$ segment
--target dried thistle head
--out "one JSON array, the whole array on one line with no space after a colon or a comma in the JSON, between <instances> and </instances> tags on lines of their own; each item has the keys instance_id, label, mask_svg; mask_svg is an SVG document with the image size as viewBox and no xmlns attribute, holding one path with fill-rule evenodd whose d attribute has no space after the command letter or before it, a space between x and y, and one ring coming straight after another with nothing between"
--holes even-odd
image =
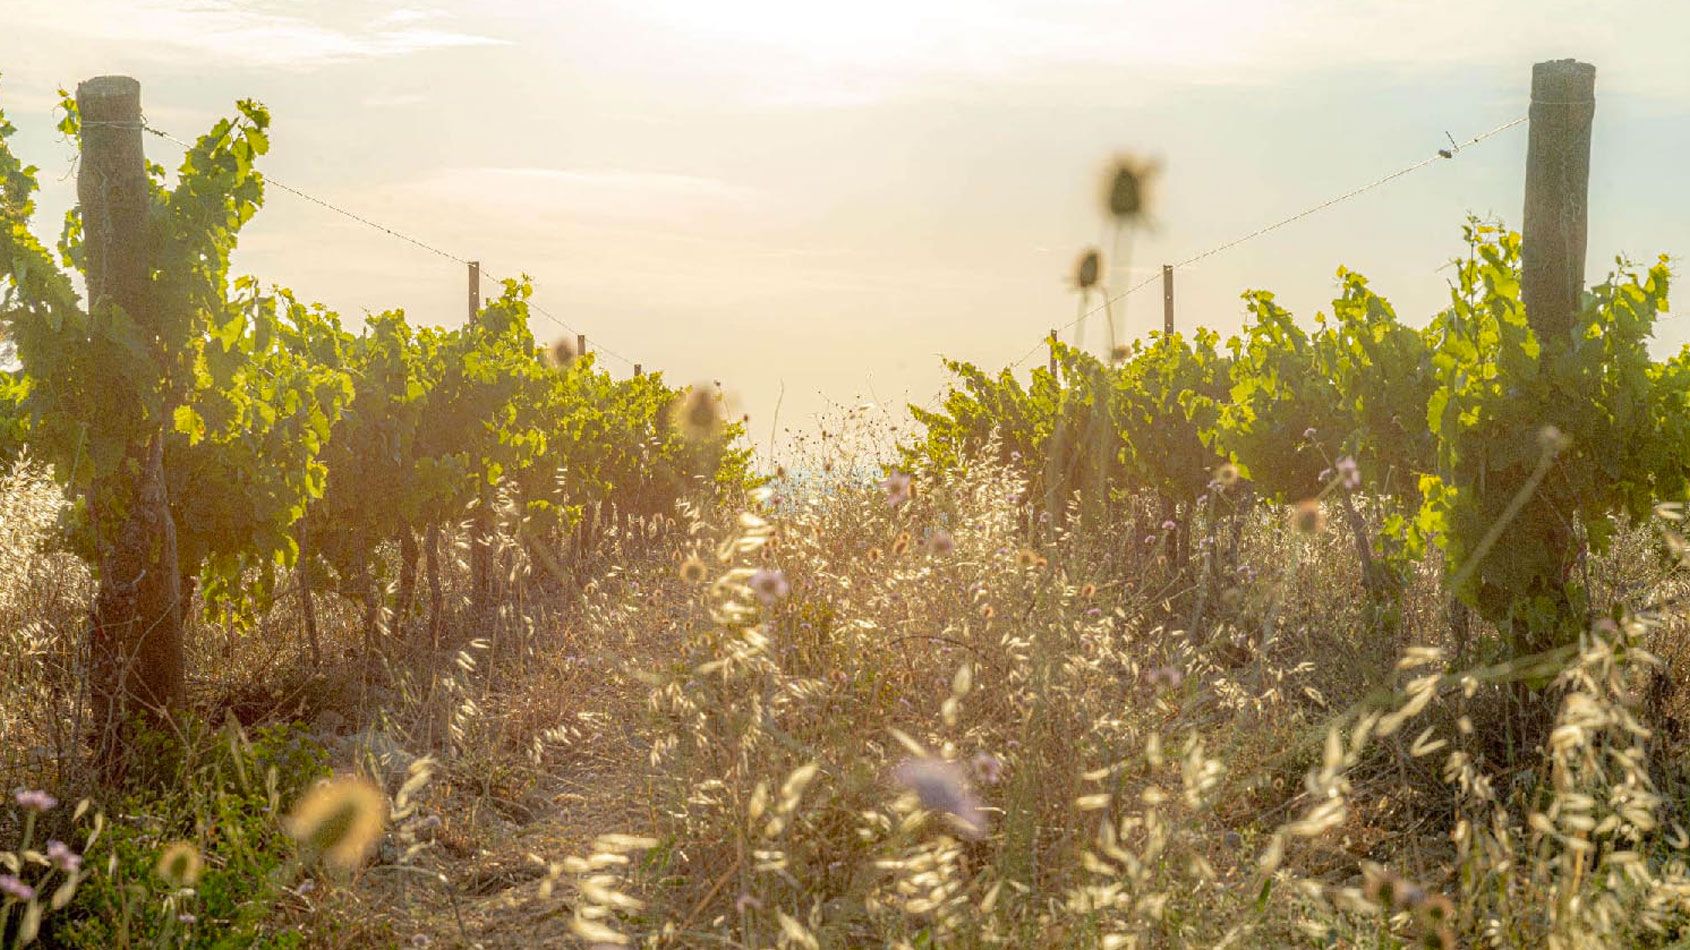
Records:
<instances>
[{"instance_id":1,"label":"dried thistle head","mask_svg":"<svg viewBox=\"0 0 1690 950\"><path fill-rule=\"evenodd\" d=\"M1325 514L1319 502L1313 499L1307 499L1296 504L1288 514L1288 520L1293 529L1300 533L1307 535L1317 534L1325 529Z\"/></svg>"},{"instance_id":2,"label":"dried thistle head","mask_svg":"<svg viewBox=\"0 0 1690 950\"><path fill-rule=\"evenodd\" d=\"M686 558L682 563L679 569L679 575L682 580L690 584L696 584L702 582L707 577L707 567L701 558L695 554Z\"/></svg>"},{"instance_id":3,"label":"dried thistle head","mask_svg":"<svg viewBox=\"0 0 1690 950\"><path fill-rule=\"evenodd\" d=\"M702 441L716 437L720 434L724 420L724 397L714 385L701 384L690 387L679 396L672 405L670 414L672 422L687 438Z\"/></svg>"},{"instance_id":4,"label":"dried thistle head","mask_svg":"<svg viewBox=\"0 0 1690 950\"><path fill-rule=\"evenodd\" d=\"M166 846L161 852L155 866L155 871L159 877L173 888L184 888L194 886L200 878L203 868L203 860L198 849L193 843L185 841L175 841Z\"/></svg>"},{"instance_id":5,"label":"dried thistle head","mask_svg":"<svg viewBox=\"0 0 1690 950\"><path fill-rule=\"evenodd\" d=\"M349 871L361 865L381 834L386 821L387 803L383 793L365 778L343 777L318 784L304 795L284 822L284 828L310 857L321 857L334 867Z\"/></svg>"},{"instance_id":6,"label":"dried thistle head","mask_svg":"<svg viewBox=\"0 0 1690 950\"><path fill-rule=\"evenodd\" d=\"M560 369L568 367L578 355L573 341L565 337L554 341L547 349L546 353L548 360L553 367Z\"/></svg>"},{"instance_id":7,"label":"dried thistle head","mask_svg":"<svg viewBox=\"0 0 1690 950\"><path fill-rule=\"evenodd\" d=\"M1147 217L1152 200L1154 181L1159 171L1159 164L1151 160L1125 153L1117 153L1106 166L1102 181L1101 205L1105 215L1118 224L1139 223Z\"/></svg>"},{"instance_id":8,"label":"dried thistle head","mask_svg":"<svg viewBox=\"0 0 1690 950\"><path fill-rule=\"evenodd\" d=\"M1070 280L1076 289L1083 291L1090 290L1098 284L1101 274L1101 255L1098 249L1094 247L1085 249L1075 262Z\"/></svg>"}]
</instances>

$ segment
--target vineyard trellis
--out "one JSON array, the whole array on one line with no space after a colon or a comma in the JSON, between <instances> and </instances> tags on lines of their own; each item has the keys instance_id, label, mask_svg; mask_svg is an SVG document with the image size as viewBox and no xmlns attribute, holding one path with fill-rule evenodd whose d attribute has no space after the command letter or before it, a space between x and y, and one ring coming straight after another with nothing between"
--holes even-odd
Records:
<instances>
[{"instance_id":1,"label":"vineyard trellis","mask_svg":"<svg viewBox=\"0 0 1690 950\"><path fill-rule=\"evenodd\" d=\"M332 311L228 270L240 230L261 209L268 181L256 168L269 147L269 112L248 100L185 149L172 186L162 166L145 160L139 84L125 77L100 77L63 96L61 132L80 144L79 205L68 214L54 253L31 230L37 179L6 143L14 127L0 116L0 314L23 368L0 378L0 452L12 456L22 444L54 470L75 502L68 534L92 565L99 586L92 630L91 692L103 766L121 771L131 724L173 714L184 702L184 619L196 602L232 631L247 625L271 602L284 578L296 578L312 657L322 663L312 597L331 588L361 604L368 654L382 653L381 634L427 633L422 646L442 645L440 562L466 514L471 555L470 631L495 632L495 586L517 552L494 550L494 531L569 584L571 558L611 524L670 519L679 503L751 485L750 451L737 446L741 425L723 417L720 391L672 389L658 372L613 379L583 347L539 347L529 328L533 289L527 278L504 279L484 304L473 286L472 320L452 329L413 326L401 311L380 312L354 333ZM409 624L419 560L429 592L427 627ZM399 550L397 583L387 576L386 544ZM75 271L86 277L86 301L74 289Z\"/></svg>"},{"instance_id":2,"label":"vineyard trellis","mask_svg":"<svg viewBox=\"0 0 1690 950\"><path fill-rule=\"evenodd\" d=\"M1309 333L1265 291L1245 294L1249 320L1222 352L1212 331L1155 333L1102 361L1048 336L1049 366L1035 368L1025 387L1015 374L1037 347L995 375L963 361L948 364L958 379L937 408L911 407L925 436L905 449L905 465L937 473L965 464L990 445L1029 481L1042 521L1055 525L1076 499L1079 516L1131 520L1123 561L1141 569L1171 560L1176 575L1188 570L1188 531L1237 510L1261 498L1293 508L1293 521L1308 526L1329 501L1355 538L1361 580L1379 621L1392 626L1402 587L1429 549L1441 549L1445 586L1499 629L1501 649L1520 655L1564 644L1593 618L1579 565L1613 537L1617 518L1647 519L1656 501L1682 502L1690 474L1690 346L1666 361L1651 359L1647 342L1668 303L1667 257L1645 268L1620 259L1607 280L1586 291L1583 281L1595 68L1565 59L1535 66L1530 115L1482 134L1457 150L1530 120L1525 235L1470 219L1450 303L1424 330L1407 326L1361 275L1340 269L1340 295ZM1438 160L1434 157L1187 260L1203 258ZM1191 595L1198 612L1216 578L1218 550L1211 544L1196 569L1209 583ZM1141 538L1172 542L1150 561L1133 553ZM1371 537L1360 505L1376 507L1381 530ZM1093 312L1155 281L1154 277L1107 300Z\"/></svg>"},{"instance_id":3,"label":"vineyard trellis","mask_svg":"<svg viewBox=\"0 0 1690 950\"><path fill-rule=\"evenodd\" d=\"M95 679L109 761L130 715L164 713L182 702L181 620L196 591L223 623L238 627L267 603L282 578L297 576L311 648L317 651L311 592L329 585L362 604L365 635L374 653L384 613L406 631L423 568L431 645L441 636L439 565L444 538L469 514L474 629L488 629L494 612L491 531L501 517L537 547L583 527L590 506L660 517L685 497L752 484L749 450L733 445L742 429L721 419L719 393L670 389L656 372L613 380L581 343L548 357L529 330L533 288L526 278L497 280L498 295L482 303L480 265L259 174L255 166L268 149L269 112L250 100L192 144L145 125L134 80L105 76L64 97L62 130L82 144L79 197L53 253L31 233L36 175L4 145L13 128L0 117L0 265L4 318L24 368L0 380L0 450L27 441L78 499L73 535L96 568ZM1012 365L996 376L952 362L961 381L938 411L912 407L926 438L905 448L907 463L941 471L995 442L1056 521L1078 493L1081 517L1117 517L1145 489L1158 508L1127 513L1134 525L1171 524L1175 562L1187 560L1199 511L1321 497L1337 504L1354 534L1365 587L1386 621L1411 563L1431 546L1443 548L1449 585L1525 650L1564 640L1587 606L1572 570L1583 550L1605 544L1614 514L1644 517L1653 499L1682 497L1690 467L1690 352L1653 362L1645 342L1668 297L1665 261L1643 270L1627 264L1588 294L1581 288L1594 70L1568 62L1539 65L1534 90L1525 238L1473 221L1450 306L1422 331L1407 327L1359 275L1341 271L1342 294L1311 334L1263 291L1246 295L1251 321L1226 345L1211 331L1157 333L1102 361L1050 338L1051 364L1023 388ZM268 183L470 268L471 321L455 329L412 326L398 310L375 315L355 334L331 311L227 270L240 229L259 210ZM1319 205L1173 264L1161 276L1379 186L1527 121L1520 118ZM144 132L183 145L174 187L140 149ZM1359 504L1379 506L1384 530L1370 538ZM397 584L385 577L384 544L400 550ZM70 271L86 275L87 302L76 295Z\"/></svg>"}]
</instances>

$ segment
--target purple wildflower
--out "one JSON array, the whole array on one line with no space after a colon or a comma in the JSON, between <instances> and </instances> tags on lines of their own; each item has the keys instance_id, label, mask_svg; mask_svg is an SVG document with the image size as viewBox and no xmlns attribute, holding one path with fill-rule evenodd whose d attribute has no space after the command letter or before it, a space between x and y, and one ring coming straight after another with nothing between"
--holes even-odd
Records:
<instances>
[{"instance_id":1,"label":"purple wildflower","mask_svg":"<svg viewBox=\"0 0 1690 950\"><path fill-rule=\"evenodd\" d=\"M1336 468L1341 486L1349 490L1354 490L1360 487L1361 479L1358 465L1354 458L1349 456L1344 456L1337 461Z\"/></svg>"},{"instance_id":2,"label":"purple wildflower","mask_svg":"<svg viewBox=\"0 0 1690 950\"><path fill-rule=\"evenodd\" d=\"M1171 531L1175 530L1177 526L1175 521L1169 519L1162 522L1161 527L1162 531Z\"/></svg>"},{"instance_id":3,"label":"purple wildflower","mask_svg":"<svg viewBox=\"0 0 1690 950\"><path fill-rule=\"evenodd\" d=\"M771 605L788 594L790 587L782 572L778 570L765 568L757 570L750 578L747 585L765 605Z\"/></svg>"},{"instance_id":4,"label":"purple wildflower","mask_svg":"<svg viewBox=\"0 0 1690 950\"><path fill-rule=\"evenodd\" d=\"M1163 666L1146 672L1146 681L1153 687L1177 688L1183 680L1183 673L1175 666Z\"/></svg>"},{"instance_id":5,"label":"purple wildflower","mask_svg":"<svg viewBox=\"0 0 1690 950\"><path fill-rule=\"evenodd\" d=\"M955 542L950 532L942 528L933 530L929 536L928 541L929 550L936 556L947 556L954 550Z\"/></svg>"},{"instance_id":6,"label":"purple wildflower","mask_svg":"<svg viewBox=\"0 0 1690 950\"><path fill-rule=\"evenodd\" d=\"M881 487L886 493L888 505L895 508L909 500L912 494L912 478L909 474L902 472L894 472L881 482Z\"/></svg>"},{"instance_id":7,"label":"purple wildflower","mask_svg":"<svg viewBox=\"0 0 1690 950\"><path fill-rule=\"evenodd\" d=\"M25 883L15 875L5 874L0 876L0 893L9 898L19 901L31 901L35 899L36 893L35 889Z\"/></svg>"},{"instance_id":8,"label":"purple wildflower","mask_svg":"<svg viewBox=\"0 0 1690 950\"><path fill-rule=\"evenodd\" d=\"M46 849L46 855L53 866L66 873L74 873L80 869L83 860L81 856L60 840L49 840Z\"/></svg>"},{"instance_id":9,"label":"purple wildflower","mask_svg":"<svg viewBox=\"0 0 1690 950\"><path fill-rule=\"evenodd\" d=\"M34 790L20 789L14 795L17 805L27 810L39 813L46 812L57 806L58 800L49 793L43 790Z\"/></svg>"},{"instance_id":10,"label":"purple wildflower","mask_svg":"<svg viewBox=\"0 0 1690 950\"><path fill-rule=\"evenodd\" d=\"M971 761L972 768L977 779L985 784L991 785L996 784L1002 779L1003 765L1000 759L988 753L982 752L975 755Z\"/></svg>"},{"instance_id":11,"label":"purple wildflower","mask_svg":"<svg viewBox=\"0 0 1690 950\"><path fill-rule=\"evenodd\" d=\"M950 816L961 833L968 837L978 838L986 832L986 818L980 802L973 792L962 769L952 762L935 758L925 757L906 760L894 769L892 776L897 783L915 794L923 808Z\"/></svg>"}]
</instances>

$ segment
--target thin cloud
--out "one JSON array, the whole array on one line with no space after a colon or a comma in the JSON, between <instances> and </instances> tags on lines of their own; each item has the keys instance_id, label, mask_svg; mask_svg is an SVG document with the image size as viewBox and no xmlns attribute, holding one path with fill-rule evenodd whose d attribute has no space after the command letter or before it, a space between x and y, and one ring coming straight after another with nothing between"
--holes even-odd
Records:
<instances>
[{"instance_id":1,"label":"thin cloud","mask_svg":"<svg viewBox=\"0 0 1690 950\"><path fill-rule=\"evenodd\" d=\"M672 173L617 169L566 169L535 167L444 168L395 189L399 194L446 202L505 216L514 212L533 217L563 217L573 221L622 222L669 221L679 225L699 217L748 213L756 209L763 194L756 189L715 178Z\"/></svg>"},{"instance_id":2,"label":"thin cloud","mask_svg":"<svg viewBox=\"0 0 1690 950\"><path fill-rule=\"evenodd\" d=\"M78 0L68 4L58 0L23 0L6 14L10 26L21 33L74 34L76 42L84 47L108 44L158 60L202 67L278 67L303 68L405 56L428 51L502 45L506 40L435 25L442 15L408 8L361 18L343 8L320 2L298 4L291 13L272 12L244 0Z\"/></svg>"},{"instance_id":3,"label":"thin cloud","mask_svg":"<svg viewBox=\"0 0 1690 950\"><path fill-rule=\"evenodd\" d=\"M548 41L567 47L571 58L599 70L688 83L754 106L838 108L912 96L964 94L984 83L1090 86L1136 82L1155 90L1169 83L1253 86L1334 70L1369 69L1421 74L1572 55L1618 66L1604 75L1605 89L1671 97L1690 93L1690 72L1680 68L1681 51L1669 43L1637 44L1632 22L1652 20L1661 35L1683 32L1690 15L1633 0L1617 0L1615 14L1595 18L1582 0L1540 0L1529 17L1504 0L1425 0L1412 4L1366 0L1189 0L1181 4L1086 0L869 0L834 6L758 0L700 4L693 0L652 0L635 6L607 0L584 0L532 15L532 28L555 30Z\"/></svg>"}]
</instances>

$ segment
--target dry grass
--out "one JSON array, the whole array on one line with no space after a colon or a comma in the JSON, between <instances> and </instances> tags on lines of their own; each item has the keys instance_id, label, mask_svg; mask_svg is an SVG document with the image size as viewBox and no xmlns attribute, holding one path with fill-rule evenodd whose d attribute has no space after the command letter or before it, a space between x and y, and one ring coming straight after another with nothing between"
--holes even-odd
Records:
<instances>
[{"instance_id":1,"label":"dry grass","mask_svg":"<svg viewBox=\"0 0 1690 950\"><path fill-rule=\"evenodd\" d=\"M914 496L894 505L855 440L832 436L743 512L694 512L609 534L579 589L557 590L508 536L502 550L506 611L478 640L455 617L451 647L438 654L394 642L380 671L345 662L311 671L288 594L252 637L197 630L198 704L251 721L296 717L405 801L376 860L349 882L290 892L276 920L308 931L312 944L350 946L428 938L439 945L888 946L1668 945L1690 903L1678 811L1685 572L1662 561L1652 526L1629 527L1611 554L1586 565L1592 591L1623 622L1602 624L1553 664L1485 664L1482 629L1456 640L1430 564L1408 587L1398 625L1380 625L1366 606L1349 542L1333 532L1304 536L1262 507L1240 522L1235 561L1223 512L1208 586L1169 565L1170 538L1109 525L1050 530L1031 519L1014 476L983 461L947 485L916 475ZM54 783L48 763L75 761L76 649L89 583L68 555L47 553L57 497L37 475L15 472L0 491L0 608L7 785ZM326 595L321 612L329 656L358 658L357 607ZM1557 727L1534 746L1532 709L1549 704ZM448 599L462 602L468 569L451 564ZM704 581L681 576L689 555L709 566Z\"/></svg>"}]
</instances>

